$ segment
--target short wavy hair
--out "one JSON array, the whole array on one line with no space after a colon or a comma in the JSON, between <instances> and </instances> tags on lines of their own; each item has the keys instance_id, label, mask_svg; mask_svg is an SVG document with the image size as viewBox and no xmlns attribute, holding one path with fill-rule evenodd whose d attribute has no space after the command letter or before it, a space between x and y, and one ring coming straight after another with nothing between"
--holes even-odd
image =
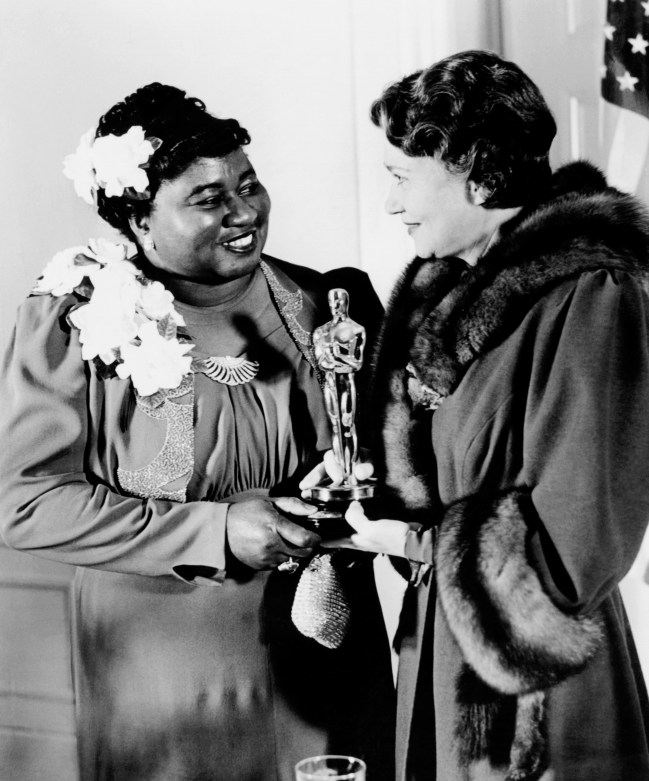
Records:
<instances>
[{"instance_id":1,"label":"short wavy hair","mask_svg":"<svg viewBox=\"0 0 649 781\"><path fill-rule=\"evenodd\" d=\"M97 194L97 207L100 216L131 240L136 240L129 223L132 217L144 216L150 213L156 193L162 182L172 180L178 176L199 157L222 157L251 142L248 131L235 120L218 118L209 113L202 101L175 87L155 82L142 87L116 104L99 119L96 137L112 134L122 135L135 125L142 126L146 137L156 137L163 142L150 158L146 169L149 181L147 197L140 198L129 192L119 197L107 197L101 188Z\"/></svg>"},{"instance_id":2,"label":"short wavy hair","mask_svg":"<svg viewBox=\"0 0 649 781\"><path fill-rule=\"evenodd\" d=\"M536 197L546 187L550 177L549 150L556 131L556 123L539 89L517 65L487 51L469 50L449 56L426 69L418 71L388 86L370 108L372 122L384 130L390 143L401 149L408 156L436 156L452 173L467 174L469 179L485 189L488 195L483 205L488 208L505 208L523 205Z\"/></svg>"}]
</instances>

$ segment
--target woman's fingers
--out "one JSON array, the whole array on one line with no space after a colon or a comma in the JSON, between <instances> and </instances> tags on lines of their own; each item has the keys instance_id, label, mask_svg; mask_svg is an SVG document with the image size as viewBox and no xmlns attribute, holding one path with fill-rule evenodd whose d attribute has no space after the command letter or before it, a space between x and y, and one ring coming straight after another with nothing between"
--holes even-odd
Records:
<instances>
[{"instance_id":1,"label":"woman's fingers","mask_svg":"<svg viewBox=\"0 0 649 781\"><path fill-rule=\"evenodd\" d=\"M341 538L323 541L319 547L329 549L338 549L343 548L364 551L366 550L358 545L354 542L358 535L354 534L347 538Z\"/></svg>"},{"instance_id":2,"label":"woman's fingers","mask_svg":"<svg viewBox=\"0 0 649 781\"><path fill-rule=\"evenodd\" d=\"M354 475L359 481L363 481L368 479L372 476L374 472L374 468L372 463L368 462L360 462L354 465Z\"/></svg>"},{"instance_id":3,"label":"woman's fingers","mask_svg":"<svg viewBox=\"0 0 649 781\"><path fill-rule=\"evenodd\" d=\"M338 485L342 482L344 475L343 469L336 460L333 450L330 450L325 453L323 460L327 475L331 480L333 486Z\"/></svg>"},{"instance_id":4,"label":"woman's fingers","mask_svg":"<svg viewBox=\"0 0 649 781\"><path fill-rule=\"evenodd\" d=\"M312 552L311 549L321 542L321 537L315 533L298 525L284 516L278 515L276 523L276 531L284 544L285 542L285 552L289 555L305 556Z\"/></svg>"},{"instance_id":5,"label":"woman's fingers","mask_svg":"<svg viewBox=\"0 0 649 781\"><path fill-rule=\"evenodd\" d=\"M314 513L317 508L312 505L302 501L296 497L278 497L273 499L274 505L280 511L276 525L276 531L287 554L304 558L313 553L313 548L321 542L320 536L313 532L295 523L280 513L284 513L295 516L308 516Z\"/></svg>"},{"instance_id":6,"label":"woman's fingers","mask_svg":"<svg viewBox=\"0 0 649 781\"><path fill-rule=\"evenodd\" d=\"M319 464L306 475L299 484L303 497L309 498L309 490L314 487L325 482L328 478L331 486L337 486L341 484L343 480L344 474L343 470L336 460L333 450L330 450L324 453L323 461ZM372 476L374 472L373 464L368 460L363 460L356 463L353 468L354 475L358 480L362 481L366 480ZM362 452L360 457L364 459L368 457L366 452Z\"/></svg>"},{"instance_id":7,"label":"woman's fingers","mask_svg":"<svg viewBox=\"0 0 649 781\"><path fill-rule=\"evenodd\" d=\"M307 516L315 512L317 508L313 505L307 503L296 497L289 496L287 497L281 497L271 498L276 507L281 511L292 515Z\"/></svg>"},{"instance_id":8,"label":"woman's fingers","mask_svg":"<svg viewBox=\"0 0 649 781\"><path fill-rule=\"evenodd\" d=\"M363 551L371 551L372 549L366 546L364 535L357 532L362 531L364 524L372 524L373 522L366 518L362 505L358 502L354 500L346 511L345 518L356 532L347 537L323 541L320 546L322 548L345 548Z\"/></svg>"},{"instance_id":9,"label":"woman's fingers","mask_svg":"<svg viewBox=\"0 0 649 781\"><path fill-rule=\"evenodd\" d=\"M331 485L338 485L342 482L343 476L343 471L336 461L333 451L331 449L324 454L323 461L311 470L302 480L299 484L299 488L304 492L324 482L329 479Z\"/></svg>"},{"instance_id":10,"label":"woman's fingers","mask_svg":"<svg viewBox=\"0 0 649 781\"><path fill-rule=\"evenodd\" d=\"M327 474L324 462L321 462L308 473L301 481L298 486L302 491L306 491L324 481L327 476Z\"/></svg>"},{"instance_id":11,"label":"woman's fingers","mask_svg":"<svg viewBox=\"0 0 649 781\"><path fill-rule=\"evenodd\" d=\"M371 520L367 518L360 502L352 502L345 515L345 519L356 532L350 538L356 548L373 552L405 557L405 546L406 536L409 529L408 524L401 521L388 519Z\"/></svg>"},{"instance_id":12,"label":"woman's fingers","mask_svg":"<svg viewBox=\"0 0 649 781\"><path fill-rule=\"evenodd\" d=\"M345 519L352 527L356 532L360 532L364 528L364 524L373 523L366 516L361 503L357 501L350 502L350 504L345 514Z\"/></svg>"}]
</instances>

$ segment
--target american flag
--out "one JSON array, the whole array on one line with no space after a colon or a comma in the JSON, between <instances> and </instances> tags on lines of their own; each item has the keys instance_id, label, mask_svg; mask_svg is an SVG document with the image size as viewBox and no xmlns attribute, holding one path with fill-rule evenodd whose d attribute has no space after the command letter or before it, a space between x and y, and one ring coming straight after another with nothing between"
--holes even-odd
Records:
<instances>
[{"instance_id":1,"label":"american flag","mask_svg":"<svg viewBox=\"0 0 649 781\"><path fill-rule=\"evenodd\" d=\"M604 62L601 68L602 83L601 92L604 99L603 128L603 143L608 149L608 160L606 171L609 183L621 190L634 193L645 186L645 163L649 154L649 0L608 0L606 19L603 26L604 48Z\"/></svg>"},{"instance_id":2,"label":"american flag","mask_svg":"<svg viewBox=\"0 0 649 781\"><path fill-rule=\"evenodd\" d=\"M645 3L638 0L608 0L607 17L604 29L605 45L602 87L602 96L609 102L649 118L649 0Z\"/></svg>"},{"instance_id":3,"label":"american flag","mask_svg":"<svg viewBox=\"0 0 649 781\"><path fill-rule=\"evenodd\" d=\"M649 0L608 0L607 13L604 31L605 42L601 92L603 98L618 109L617 123L610 149L607 171L608 182L632 193L637 189L649 151L649 58ZM632 613L640 607L644 618L647 597L645 591L638 593L636 584L639 580L649 585L649 531L627 581L626 590L627 609ZM644 621L637 621L634 628L646 675L649 670L649 629Z\"/></svg>"}]
</instances>

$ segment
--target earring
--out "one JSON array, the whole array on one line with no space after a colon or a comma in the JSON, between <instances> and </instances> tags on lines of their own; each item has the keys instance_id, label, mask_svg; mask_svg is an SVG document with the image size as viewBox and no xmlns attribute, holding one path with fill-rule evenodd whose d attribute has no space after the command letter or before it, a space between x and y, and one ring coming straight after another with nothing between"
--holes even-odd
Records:
<instances>
[{"instance_id":1,"label":"earring","mask_svg":"<svg viewBox=\"0 0 649 781\"><path fill-rule=\"evenodd\" d=\"M143 238L142 242L142 246L145 251L150 251L156 248L153 239L148 235Z\"/></svg>"},{"instance_id":2,"label":"earring","mask_svg":"<svg viewBox=\"0 0 649 781\"><path fill-rule=\"evenodd\" d=\"M477 184L470 180L470 191L472 199L475 205L483 205L493 194L493 190L482 184Z\"/></svg>"}]
</instances>

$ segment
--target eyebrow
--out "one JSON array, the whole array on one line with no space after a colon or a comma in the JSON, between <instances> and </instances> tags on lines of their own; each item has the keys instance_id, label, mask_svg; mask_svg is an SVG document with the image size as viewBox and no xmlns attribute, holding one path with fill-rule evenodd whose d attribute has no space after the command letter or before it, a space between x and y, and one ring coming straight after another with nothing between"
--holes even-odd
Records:
<instances>
[{"instance_id":1,"label":"eyebrow","mask_svg":"<svg viewBox=\"0 0 649 781\"><path fill-rule=\"evenodd\" d=\"M215 182L211 182L196 186L196 187L191 190L187 197L190 198L207 190L214 190L212 189L220 190L224 189L224 184L219 181ZM239 179L239 183L240 183L251 176L256 176L256 172L251 166L240 174Z\"/></svg>"},{"instance_id":2,"label":"eyebrow","mask_svg":"<svg viewBox=\"0 0 649 781\"><path fill-rule=\"evenodd\" d=\"M411 170L410 169L396 165L387 165L386 163L385 167L389 172L400 171L402 171L407 173Z\"/></svg>"}]
</instances>

